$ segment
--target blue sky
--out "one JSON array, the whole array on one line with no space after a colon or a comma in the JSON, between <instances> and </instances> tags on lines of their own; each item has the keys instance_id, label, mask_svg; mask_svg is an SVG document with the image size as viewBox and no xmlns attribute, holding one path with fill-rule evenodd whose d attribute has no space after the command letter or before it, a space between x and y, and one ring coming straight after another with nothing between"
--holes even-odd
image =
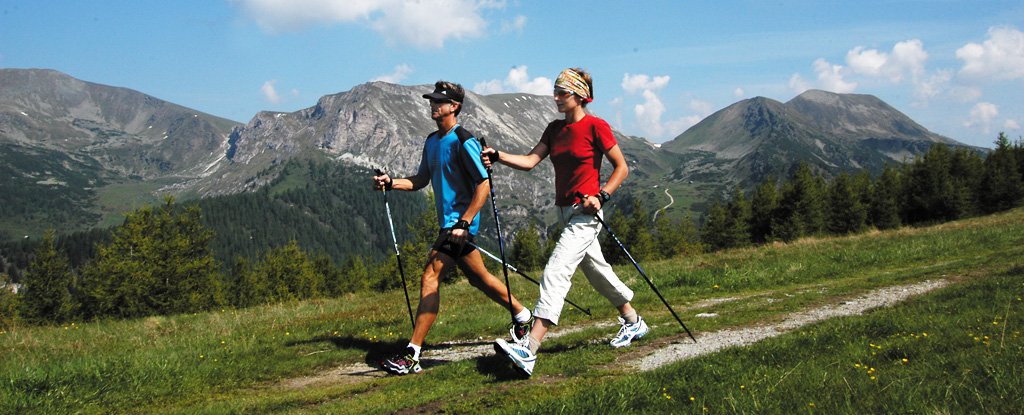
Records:
<instances>
[{"instance_id":1,"label":"blue sky","mask_svg":"<svg viewBox=\"0 0 1024 415\"><path fill-rule=\"evenodd\" d=\"M346 91L372 79L408 85L429 84L441 78L456 81L479 93L518 92L549 94L554 77L567 66L587 68L595 77L595 100L590 109L623 132L659 142L670 140L704 117L741 99L763 96L785 102L809 88L875 95L935 132L969 144L990 147L1001 130L1015 140L1024 134L1024 3L1017 1L725 1L721 2L653 1L377 0L264 0L102 1L0 0L0 68L52 68L86 81L129 88L205 112L245 123L260 110L293 111L314 105L320 96Z\"/></svg>"}]
</instances>

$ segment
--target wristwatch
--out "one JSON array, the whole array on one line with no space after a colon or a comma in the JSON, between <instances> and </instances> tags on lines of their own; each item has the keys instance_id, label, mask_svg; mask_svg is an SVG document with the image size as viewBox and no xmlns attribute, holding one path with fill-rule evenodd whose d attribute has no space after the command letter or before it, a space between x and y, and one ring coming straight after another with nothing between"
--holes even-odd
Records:
<instances>
[{"instance_id":1,"label":"wristwatch","mask_svg":"<svg viewBox=\"0 0 1024 415\"><path fill-rule=\"evenodd\" d=\"M610 200L611 196L609 193L602 189L599 193L599 197L603 206L608 200Z\"/></svg>"}]
</instances>

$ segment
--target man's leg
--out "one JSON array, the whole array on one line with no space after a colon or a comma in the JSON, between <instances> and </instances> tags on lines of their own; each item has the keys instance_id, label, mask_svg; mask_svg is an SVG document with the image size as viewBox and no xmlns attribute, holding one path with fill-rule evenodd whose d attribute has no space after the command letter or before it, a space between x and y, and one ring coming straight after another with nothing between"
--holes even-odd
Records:
<instances>
[{"instance_id":1,"label":"man's leg","mask_svg":"<svg viewBox=\"0 0 1024 415\"><path fill-rule=\"evenodd\" d=\"M508 287L501 281L490 273L485 266L481 255L479 251L475 249L468 254L460 258L458 262L459 267L467 277L470 284L481 291L491 299L506 309L509 307L509 296ZM512 308L515 315L520 313L525 309L514 295L512 297Z\"/></svg>"},{"instance_id":2,"label":"man's leg","mask_svg":"<svg viewBox=\"0 0 1024 415\"><path fill-rule=\"evenodd\" d=\"M417 346L422 346L423 342L436 318L438 313L440 301L439 287L441 275L456 261L449 256L432 250L429 258L422 274L420 296L417 312L415 328L410 343Z\"/></svg>"}]
</instances>

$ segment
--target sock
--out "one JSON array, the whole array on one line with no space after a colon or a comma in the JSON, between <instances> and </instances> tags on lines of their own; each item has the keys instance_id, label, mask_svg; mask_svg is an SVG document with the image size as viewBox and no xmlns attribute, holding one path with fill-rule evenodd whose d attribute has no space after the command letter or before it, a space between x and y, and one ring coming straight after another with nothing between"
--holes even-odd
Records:
<instances>
[{"instance_id":1,"label":"sock","mask_svg":"<svg viewBox=\"0 0 1024 415\"><path fill-rule=\"evenodd\" d=\"M414 353L413 357L415 360L419 360L421 350L421 346L412 344L413 343L409 343L407 347L413 349Z\"/></svg>"},{"instance_id":2,"label":"sock","mask_svg":"<svg viewBox=\"0 0 1024 415\"><path fill-rule=\"evenodd\" d=\"M529 309L524 307L521 312L515 315L514 320L518 323L524 323L528 322L532 315Z\"/></svg>"},{"instance_id":3,"label":"sock","mask_svg":"<svg viewBox=\"0 0 1024 415\"><path fill-rule=\"evenodd\" d=\"M629 324L635 324L638 320L638 315L635 310L636 309L631 309L628 313L622 314L623 319Z\"/></svg>"},{"instance_id":4,"label":"sock","mask_svg":"<svg viewBox=\"0 0 1024 415\"><path fill-rule=\"evenodd\" d=\"M536 355L538 351L541 344L540 340L535 339L531 334L531 336L527 336L529 343L529 348L532 354Z\"/></svg>"}]
</instances>

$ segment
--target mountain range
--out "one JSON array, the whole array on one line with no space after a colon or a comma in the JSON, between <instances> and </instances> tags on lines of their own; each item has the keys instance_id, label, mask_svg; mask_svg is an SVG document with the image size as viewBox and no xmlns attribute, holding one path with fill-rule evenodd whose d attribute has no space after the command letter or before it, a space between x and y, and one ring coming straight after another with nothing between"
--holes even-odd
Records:
<instances>
[{"instance_id":1,"label":"mountain range","mask_svg":"<svg viewBox=\"0 0 1024 415\"><path fill-rule=\"evenodd\" d=\"M410 86L373 82L320 98L315 105L295 112L260 112L244 125L123 88L93 84L50 69L0 69L0 153L3 203L0 212L0 229L11 236L59 226L68 231L112 224L124 212L172 193L180 198L210 197L256 190L276 178L288 160L326 160L373 168L383 167L396 176L412 174L418 164L424 137L435 128L428 115L428 102L419 96L430 91L428 85ZM715 113L660 147L643 138L614 132L632 169L620 198L645 200L649 208L659 207L666 191L686 199L676 213L699 213L702 203L720 196L736 185L751 187L768 177L783 178L797 161L805 161L823 175L863 169L877 172L887 163L898 163L923 153L932 144L962 145L954 140L933 133L874 96L831 93L812 89L784 103L761 97L742 100ZM481 96L469 91L459 122L498 149L522 154L532 148L549 122L559 117L550 97L518 93ZM504 218L513 225L544 217L552 204L553 168L546 162L530 173L496 168L494 182Z\"/></svg>"}]
</instances>

